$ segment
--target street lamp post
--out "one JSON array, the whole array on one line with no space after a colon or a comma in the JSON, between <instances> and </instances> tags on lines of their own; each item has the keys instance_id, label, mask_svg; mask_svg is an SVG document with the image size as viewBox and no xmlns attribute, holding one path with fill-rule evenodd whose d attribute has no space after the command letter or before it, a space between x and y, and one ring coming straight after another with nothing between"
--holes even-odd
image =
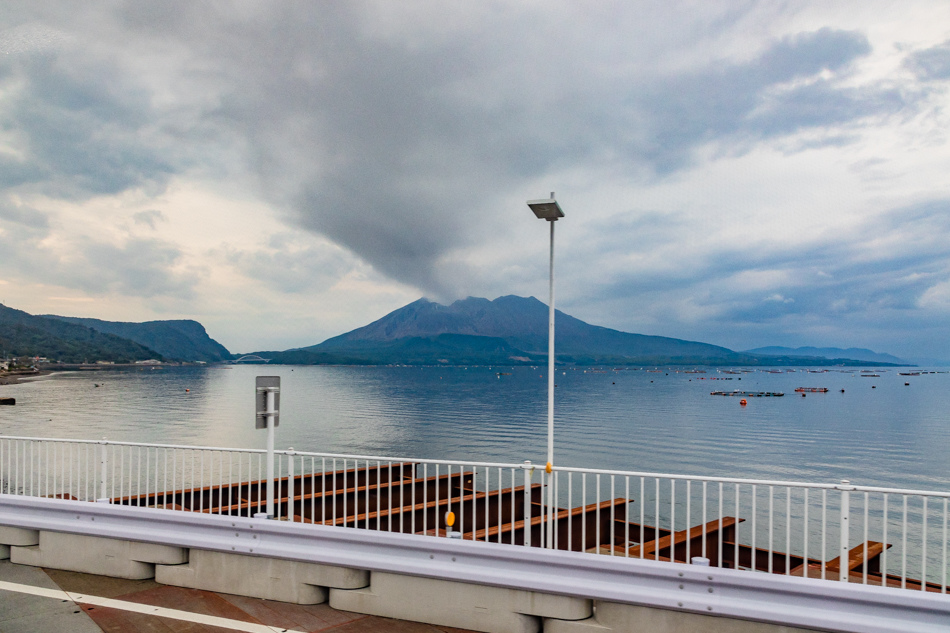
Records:
<instances>
[{"instance_id":1,"label":"street lamp post","mask_svg":"<svg viewBox=\"0 0 950 633\"><path fill-rule=\"evenodd\" d=\"M533 200L526 202L538 219L543 219L549 222L550 226L549 290L549 321L548 360L548 415L547 460L545 471L548 476L547 489L546 547L553 548L553 521L554 517L553 508L554 502L553 497L552 472L554 457L553 453L554 435L554 373L555 369L554 350L555 333L554 335L555 307L554 282L554 223L565 215L555 199L555 193L551 192L550 199Z\"/></svg>"}]
</instances>

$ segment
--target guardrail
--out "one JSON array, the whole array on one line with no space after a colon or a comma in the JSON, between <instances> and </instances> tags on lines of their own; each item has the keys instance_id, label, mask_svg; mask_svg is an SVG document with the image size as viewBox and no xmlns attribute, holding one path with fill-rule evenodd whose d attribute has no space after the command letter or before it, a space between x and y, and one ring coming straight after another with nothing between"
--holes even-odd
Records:
<instances>
[{"instance_id":1,"label":"guardrail","mask_svg":"<svg viewBox=\"0 0 950 633\"><path fill-rule=\"evenodd\" d=\"M0 523L35 530L62 531L114 539L133 540L196 549L283 559L529 591L597 600L601 602L651 606L670 611L719 616L796 627L856 633L937 633L947 631L950 601L937 593L882 591L875 587L844 583L825 583L799 578L686 565L671 565L652 561L482 543L444 538L419 538L404 534L374 533L370 539L364 530L346 530L240 517L202 516L185 512L154 512L140 508L122 508L107 504L79 504L53 499L0 496Z\"/></svg>"},{"instance_id":2,"label":"guardrail","mask_svg":"<svg viewBox=\"0 0 950 633\"><path fill-rule=\"evenodd\" d=\"M808 483L558 467L549 472L533 464L469 462L277 451L275 518L285 521L444 537L670 562L698 562L720 567L947 594L948 583L948 526L950 493L854 485L850 483ZM262 450L0 436L0 493L50 497L251 518L266 509L265 454ZM554 505L547 506L547 487L553 488Z\"/></svg>"}]
</instances>

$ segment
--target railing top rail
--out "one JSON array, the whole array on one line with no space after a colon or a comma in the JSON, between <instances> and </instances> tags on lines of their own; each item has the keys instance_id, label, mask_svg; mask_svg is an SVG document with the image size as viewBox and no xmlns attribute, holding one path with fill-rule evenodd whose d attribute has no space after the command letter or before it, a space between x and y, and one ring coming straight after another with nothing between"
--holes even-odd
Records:
<instances>
[{"instance_id":1,"label":"railing top rail","mask_svg":"<svg viewBox=\"0 0 950 633\"><path fill-rule=\"evenodd\" d=\"M566 472L620 476L642 477L652 479L667 479L683 481L718 483L728 483L748 485L773 486L833 490L846 490L852 492L874 492L937 497L950 499L950 492L943 492L939 491L856 485L857 484L803 482L784 480L774 480L698 475L690 475L652 472L629 471L555 466L552 470Z\"/></svg>"},{"instance_id":2,"label":"railing top rail","mask_svg":"<svg viewBox=\"0 0 950 633\"><path fill-rule=\"evenodd\" d=\"M680 481L769 486L823 490L843 490L847 491L920 496L950 500L950 492L837 483L823 483L680 474L554 466L553 471L572 473L674 480ZM282 449L275 450L275 454L318 458L386 463L411 462L422 464L481 468L532 469L544 470L544 464L527 462L519 463L488 462L383 456L327 453ZM260 449L164 444L155 444L136 442L104 440L91 440L0 435L0 441L6 440L40 442L54 442L93 445L104 445L148 448L241 453L264 455L267 451Z\"/></svg>"},{"instance_id":3,"label":"railing top rail","mask_svg":"<svg viewBox=\"0 0 950 633\"><path fill-rule=\"evenodd\" d=\"M524 469L527 463L509 463L400 457L310 452L291 449L278 449L273 452L279 455L287 455L378 462L410 462L439 465ZM73 443L77 444L122 446L203 451L235 452L257 454L266 454L266 450L260 449L203 446L147 443L124 441L102 440L89 440L62 438L50 438L27 436L10 436L0 435L0 441L9 440L24 441ZM544 464L530 464L531 468L544 469Z\"/></svg>"}]
</instances>

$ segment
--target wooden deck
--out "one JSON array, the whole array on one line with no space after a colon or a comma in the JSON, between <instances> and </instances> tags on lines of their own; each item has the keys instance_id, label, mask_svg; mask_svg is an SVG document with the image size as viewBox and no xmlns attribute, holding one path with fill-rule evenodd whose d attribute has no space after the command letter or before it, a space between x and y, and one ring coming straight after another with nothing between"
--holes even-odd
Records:
<instances>
[{"instance_id":1,"label":"wooden deck","mask_svg":"<svg viewBox=\"0 0 950 633\"><path fill-rule=\"evenodd\" d=\"M485 491L473 488L474 472L460 471L418 478L416 463L406 462L281 478L275 482L275 506L280 520L427 535L447 535L446 516L450 510L456 517L452 527L463 539L540 547L543 535L542 486L537 484ZM738 543L736 527L746 519L726 516L676 532L627 520L626 513L630 499L617 498L583 506L554 509L556 549L682 563L695 556L706 556L712 566L747 569L762 572L839 580L841 561L837 558L826 561ZM113 498L113 504L155 507L206 513L251 516L265 509L265 481L258 480ZM880 585L921 590L921 581L881 574L881 555L892 545L871 541L851 548L848 558L849 581ZM923 590L940 593L942 586L929 582Z\"/></svg>"}]
</instances>

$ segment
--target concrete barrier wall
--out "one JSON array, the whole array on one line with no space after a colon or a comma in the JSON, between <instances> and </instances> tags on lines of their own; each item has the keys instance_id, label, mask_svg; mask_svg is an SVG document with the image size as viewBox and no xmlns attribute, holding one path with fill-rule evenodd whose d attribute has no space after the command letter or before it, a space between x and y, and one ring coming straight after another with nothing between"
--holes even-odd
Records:
<instances>
[{"instance_id":1,"label":"concrete barrier wall","mask_svg":"<svg viewBox=\"0 0 950 633\"><path fill-rule=\"evenodd\" d=\"M130 579L152 578L164 584L300 604L314 604L329 601L331 607L340 610L493 633L585 633L629 632L634 633L787 633L807 631L776 625L706 616L522 590L277 559L41 530L0 527L0 558L9 557L13 563Z\"/></svg>"}]
</instances>

